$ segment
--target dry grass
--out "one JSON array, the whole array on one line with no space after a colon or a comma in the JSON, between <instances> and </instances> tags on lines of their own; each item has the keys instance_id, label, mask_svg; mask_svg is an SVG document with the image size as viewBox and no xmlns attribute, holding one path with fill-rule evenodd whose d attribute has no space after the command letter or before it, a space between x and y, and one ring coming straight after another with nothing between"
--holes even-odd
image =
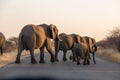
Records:
<instances>
[{"instance_id":1,"label":"dry grass","mask_svg":"<svg viewBox=\"0 0 120 80\"><path fill-rule=\"evenodd\" d=\"M4 53L4 55L2 56L0 56L0 67L4 66L9 63L15 60L15 57L16 53L15 52L12 52L8 53Z\"/></svg>"},{"instance_id":2,"label":"dry grass","mask_svg":"<svg viewBox=\"0 0 120 80\"><path fill-rule=\"evenodd\" d=\"M99 48L97 52L97 55L104 58L115 62L120 63L120 53L112 49L107 49Z\"/></svg>"},{"instance_id":3,"label":"dry grass","mask_svg":"<svg viewBox=\"0 0 120 80\"><path fill-rule=\"evenodd\" d=\"M16 50L12 52L3 53L5 54L2 56L0 56L0 68L10 63L10 62L14 62L16 58L17 52L17 50ZM23 51L21 57L22 58L26 57L30 55L29 52L30 51ZM36 55L39 51L40 50L35 50L34 54L35 53Z\"/></svg>"}]
</instances>

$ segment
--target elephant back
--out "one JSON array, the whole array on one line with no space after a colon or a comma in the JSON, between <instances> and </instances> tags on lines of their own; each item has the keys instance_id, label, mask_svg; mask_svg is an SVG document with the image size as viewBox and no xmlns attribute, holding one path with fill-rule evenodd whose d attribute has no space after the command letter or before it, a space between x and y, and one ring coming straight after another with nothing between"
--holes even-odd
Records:
<instances>
[{"instance_id":1,"label":"elephant back","mask_svg":"<svg viewBox=\"0 0 120 80\"><path fill-rule=\"evenodd\" d=\"M23 48L27 50L29 50L30 47L34 47L36 49L42 46L46 38L45 33L43 28L37 26L32 24L27 24L29 25L24 26L19 36L19 42L18 40L19 44L18 42L19 46L18 44L19 47L21 43L23 47Z\"/></svg>"},{"instance_id":2,"label":"elephant back","mask_svg":"<svg viewBox=\"0 0 120 80\"><path fill-rule=\"evenodd\" d=\"M63 42L64 41L68 39L69 38L67 34L63 33L59 34L60 40L61 38Z\"/></svg>"},{"instance_id":3,"label":"elephant back","mask_svg":"<svg viewBox=\"0 0 120 80\"><path fill-rule=\"evenodd\" d=\"M43 28L46 35L47 36L50 38L52 37L52 31L50 30L50 26L46 24L41 24L36 26L41 27ZM50 34L51 34L51 35L50 36Z\"/></svg>"},{"instance_id":4,"label":"elephant back","mask_svg":"<svg viewBox=\"0 0 120 80\"><path fill-rule=\"evenodd\" d=\"M79 43L80 41L79 35L75 34L71 34L73 39L74 43Z\"/></svg>"},{"instance_id":5,"label":"elephant back","mask_svg":"<svg viewBox=\"0 0 120 80\"><path fill-rule=\"evenodd\" d=\"M66 45L67 48L70 49L73 47L73 38L71 34L70 35L64 34L66 33L62 33L60 34L59 35L59 36L62 41L59 43L62 45Z\"/></svg>"}]
</instances>

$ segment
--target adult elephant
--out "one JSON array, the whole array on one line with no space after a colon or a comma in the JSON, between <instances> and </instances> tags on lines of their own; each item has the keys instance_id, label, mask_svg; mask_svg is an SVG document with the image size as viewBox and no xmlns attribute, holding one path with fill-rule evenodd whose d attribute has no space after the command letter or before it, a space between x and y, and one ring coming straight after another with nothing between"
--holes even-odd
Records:
<instances>
[{"instance_id":1,"label":"adult elephant","mask_svg":"<svg viewBox=\"0 0 120 80\"><path fill-rule=\"evenodd\" d=\"M25 26L24 26L19 35L18 44L18 52L15 63L20 63L20 59L21 53L24 49L27 50L31 51L30 52L31 58L31 62L32 64L36 64L37 62L34 56L34 49L38 49L42 50L40 52L40 59L39 63L43 63L45 62L44 59L44 48L45 46L48 50L49 45L48 47L47 43L48 44L47 38L53 39L57 39L60 40L59 36L58 35L58 30L56 26L52 24L49 25L45 24L37 25L29 24ZM53 62L55 61L54 56L55 55L50 53L51 55L51 61Z\"/></svg>"},{"instance_id":2,"label":"adult elephant","mask_svg":"<svg viewBox=\"0 0 120 80\"><path fill-rule=\"evenodd\" d=\"M89 53L92 53L93 59L94 64L96 64L95 57L95 52L97 51L97 47L96 40L93 38L86 36L85 37L85 38L87 42L89 49ZM89 56L90 58L90 55Z\"/></svg>"},{"instance_id":3,"label":"adult elephant","mask_svg":"<svg viewBox=\"0 0 120 80\"><path fill-rule=\"evenodd\" d=\"M5 46L5 41L6 43L5 37L1 31L0 33L0 45L1 57L3 54L3 49Z\"/></svg>"},{"instance_id":4,"label":"adult elephant","mask_svg":"<svg viewBox=\"0 0 120 80\"><path fill-rule=\"evenodd\" d=\"M63 61L67 61L66 54L68 50L72 50L73 53L73 48L73 47L77 41L75 37L75 34L69 34L69 35L65 33L61 33L60 35L59 33L59 36L62 41L60 41L56 39L55 42L55 58L57 62L58 60L58 53L61 49L63 52ZM73 61L75 61L75 57L74 59L75 55L73 54L73 59L74 57Z\"/></svg>"}]
</instances>

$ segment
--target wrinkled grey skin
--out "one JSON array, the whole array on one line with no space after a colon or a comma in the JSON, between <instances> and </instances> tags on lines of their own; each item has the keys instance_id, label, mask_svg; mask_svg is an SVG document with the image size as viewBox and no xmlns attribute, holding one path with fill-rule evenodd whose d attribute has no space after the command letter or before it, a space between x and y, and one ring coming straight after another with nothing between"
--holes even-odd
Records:
<instances>
[{"instance_id":1,"label":"wrinkled grey skin","mask_svg":"<svg viewBox=\"0 0 120 80\"><path fill-rule=\"evenodd\" d=\"M95 63L96 65L95 56L95 52L97 51L97 47L95 39L87 36L83 37L86 39L89 49L89 53L90 53L92 54L93 58L94 65ZM90 58L90 54L89 55L89 59Z\"/></svg>"},{"instance_id":2,"label":"wrinkled grey skin","mask_svg":"<svg viewBox=\"0 0 120 80\"><path fill-rule=\"evenodd\" d=\"M51 62L54 62L55 61L54 57L54 53L53 55L52 53L49 49L49 45L48 45L49 43L48 38L52 39L56 39L60 40L59 36L58 35L58 30L56 26L52 24L50 25L45 24L37 25L30 24L25 26L24 26L19 35L18 44L18 52L15 63L20 63L20 57L23 50L29 50L30 52L31 58L31 62L32 64L36 64L37 62L34 55L34 49L40 49L40 59L39 63L45 63L44 58L44 48L46 47L49 52L50 52L51 58Z\"/></svg>"},{"instance_id":3,"label":"wrinkled grey skin","mask_svg":"<svg viewBox=\"0 0 120 80\"><path fill-rule=\"evenodd\" d=\"M55 42L55 58L57 62L58 60L58 53L61 49L63 52L63 61L67 61L66 54L68 50L72 50L73 53L73 47L75 44L76 43L75 34L71 34L69 35L64 33L60 33L62 34L59 34L59 36L62 41L60 41L56 39ZM72 60L75 61L75 58ZM73 55L74 57L74 54Z\"/></svg>"},{"instance_id":4,"label":"wrinkled grey skin","mask_svg":"<svg viewBox=\"0 0 120 80\"><path fill-rule=\"evenodd\" d=\"M4 34L0 32L0 46L1 56L3 56L3 49L5 46L5 41L6 43L5 36L3 35Z\"/></svg>"},{"instance_id":5,"label":"wrinkled grey skin","mask_svg":"<svg viewBox=\"0 0 120 80\"><path fill-rule=\"evenodd\" d=\"M73 54L75 54L75 57L77 61L77 65L81 64L80 63L80 59L84 59L84 56L83 47L81 43L76 43L78 44L74 45L73 50Z\"/></svg>"}]
</instances>

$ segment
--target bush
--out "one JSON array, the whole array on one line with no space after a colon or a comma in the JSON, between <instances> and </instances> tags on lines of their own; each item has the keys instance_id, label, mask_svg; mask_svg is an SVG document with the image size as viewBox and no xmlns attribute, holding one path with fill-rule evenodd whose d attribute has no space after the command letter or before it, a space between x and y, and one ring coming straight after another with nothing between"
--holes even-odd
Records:
<instances>
[{"instance_id":1,"label":"bush","mask_svg":"<svg viewBox=\"0 0 120 80\"><path fill-rule=\"evenodd\" d=\"M6 40L6 42L5 47L3 51L6 53L8 52L15 51L17 49L18 43L18 38L14 37L11 38Z\"/></svg>"},{"instance_id":2,"label":"bush","mask_svg":"<svg viewBox=\"0 0 120 80\"><path fill-rule=\"evenodd\" d=\"M116 27L112 30L110 31L109 32L109 33L107 37L106 36L105 40L100 40L102 41L97 42L97 45L101 47L106 48L119 49L120 51L119 47L120 49L120 26Z\"/></svg>"}]
</instances>

